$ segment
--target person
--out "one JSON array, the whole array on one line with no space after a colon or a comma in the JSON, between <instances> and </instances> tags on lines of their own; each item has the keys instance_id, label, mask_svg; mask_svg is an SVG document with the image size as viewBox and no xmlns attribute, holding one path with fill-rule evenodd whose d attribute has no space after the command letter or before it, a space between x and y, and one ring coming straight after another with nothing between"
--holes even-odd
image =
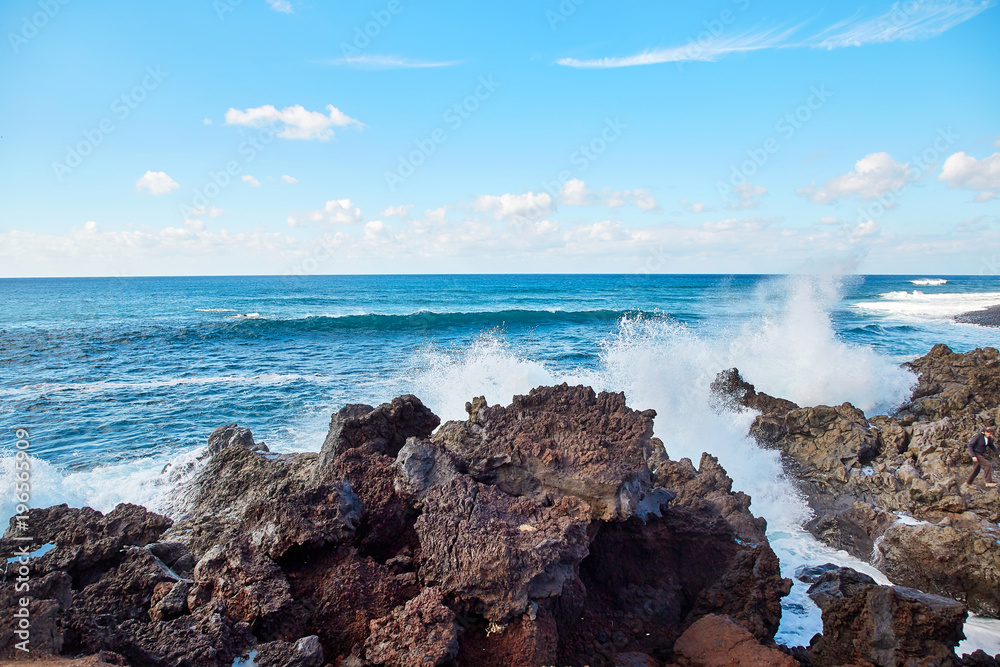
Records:
<instances>
[{"instance_id":1,"label":"person","mask_svg":"<svg viewBox=\"0 0 1000 667\"><path fill-rule=\"evenodd\" d=\"M993 482L992 475L993 464L986 456L986 450L990 447L996 454L997 450L995 443L995 427L991 425L982 431L976 434L968 444L966 450L973 460L974 466L966 484L971 485L982 468L986 480L985 487L995 487L998 485Z\"/></svg>"}]
</instances>

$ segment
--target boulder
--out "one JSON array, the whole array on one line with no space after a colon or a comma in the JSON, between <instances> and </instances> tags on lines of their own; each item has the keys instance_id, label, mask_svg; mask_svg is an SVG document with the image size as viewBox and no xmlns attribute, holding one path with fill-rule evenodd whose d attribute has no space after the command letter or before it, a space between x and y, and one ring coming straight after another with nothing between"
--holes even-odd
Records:
<instances>
[{"instance_id":1,"label":"boulder","mask_svg":"<svg viewBox=\"0 0 1000 667\"><path fill-rule=\"evenodd\" d=\"M876 564L894 582L930 593L951 597L963 603L976 613L1000 618L1000 530L995 523L983 519L969 511L960 515L946 516L938 522L897 522L887 529L877 547Z\"/></svg>"},{"instance_id":2,"label":"boulder","mask_svg":"<svg viewBox=\"0 0 1000 667\"><path fill-rule=\"evenodd\" d=\"M399 572L391 565L379 563L370 557L362 557L354 547L329 547L311 554L307 558L295 559L282 564L291 588L291 594L303 609L306 631L319 636L327 661L335 663L336 656L362 656L365 643L371 632L370 621L386 617L395 609L420 593L420 588L412 571Z\"/></svg>"},{"instance_id":3,"label":"boulder","mask_svg":"<svg viewBox=\"0 0 1000 667\"><path fill-rule=\"evenodd\" d=\"M396 462L371 443L342 452L328 465L324 472L325 476L343 480L360 501L361 513L355 530L357 539L353 542L364 555L370 555L382 562L395 555L403 546L416 547L417 541L413 526L418 513L411 500L398 488Z\"/></svg>"},{"instance_id":4,"label":"boulder","mask_svg":"<svg viewBox=\"0 0 1000 667\"><path fill-rule=\"evenodd\" d=\"M697 471L689 461L671 462L661 441L651 437L653 412L628 409L623 395L564 385L535 390L504 407L471 401L468 420L444 425L414 397L404 396L379 407L351 406L336 413L322 454L279 455L260 450L248 430L230 424L213 433L210 455L182 476L171 504L177 521L125 504L108 513L57 507L28 513L34 536L53 546L32 559L33 637L50 652L77 655L114 651L128 664L156 666L232 665L235 658L252 656L258 665L362 667L373 664L474 664L487 667L551 664L664 665L673 660L672 646L686 628L707 614L726 615L765 644L774 637L787 584L767 543L764 522L750 514L750 497L732 491L732 481L712 456L704 455ZM0 612L9 613L17 603L11 583L0 583ZM10 531L0 542L8 557L16 555L20 543Z\"/></svg>"},{"instance_id":5,"label":"boulder","mask_svg":"<svg viewBox=\"0 0 1000 667\"><path fill-rule=\"evenodd\" d=\"M914 589L897 586L881 586L868 576L847 568L840 568L823 574L810 588L808 594L822 610L823 634L814 639L809 650L809 659L815 667L837 666L848 664L888 666L913 664L930 667L957 664L953 649L964 637L962 630L967 614L965 607L951 599L926 594Z\"/></svg>"},{"instance_id":6,"label":"boulder","mask_svg":"<svg viewBox=\"0 0 1000 667\"><path fill-rule=\"evenodd\" d=\"M234 423L218 427L209 435L207 451L209 455L215 455L227 448L232 447L242 448L251 451L260 451L265 452L269 451L267 447L263 442L255 443L251 430Z\"/></svg>"},{"instance_id":7,"label":"boulder","mask_svg":"<svg viewBox=\"0 0 1000 667\"><path fill-rule=\"evenodd\" d=\"M321 448L317 470L319 476L336 457L349 449L369 444L393 459L409 437L427 438L440 423L440 419L415 396L403 395L376 408L360 404L348 405L332 415L328 434Z\"/></svg>"},{"instance_id":8,"label":"boulder","mask_svg":"<svg viewBox=\"0 0 1000 667\"><path fill-rule=\"evenodd\" d=\"M158 667L231 667L235 658L245 654L255 641L247 623L234 622L224 613L211 607L204 607L194 614L158 623L142 623L136 620L130 620L116 627L110 628L111 637L109 641L126 660L128 665L140 665Z\"/></svg>"},{"instance_id":9,"label":"boulder","mask_svg":"<svg viewBox=\"0 0 1000 667\"><path fill-rule=\"evenodd\" d=\"M185 544L199 557L214 547L242 536L273 558L279 558L292 547L306 545L317 546L351 540L362 511L359 501L347 484L337 481L316 485L312 484L312 473L316 459L315 455L287 455L267 457L243 447L228 447L212 457L199 475L184 487L182 493L187 497L182 518L165 537Z\"/></svg>"},{"instance_id":10,"label":"boulder","mask_svg":"<svg viewBox=\"0 0 1000 667\"><path fill-rule=\"evenodd\" d=\"M466 422L448 422L430 439L456 455L468 466L468 471L477 481L493 485L508 494L543 500L547 497L574 496L589 503L595 520L623 520L633 516L651 485L647 459L651 452L653 410L638 412L626 406L624 394L603 392L596 394L590 387L564 385L534 389L526 396L515 396L510 407L488 406L482 396L465 406L470 416Z\"/></svg>"},{"instance_id":11,"label":"boulder","mask_svg":"<svg viewBox=\"0 0 1000 667\"><path fill-rule=\"evenodd\" d=\"M872 429L863 412L848 403L837 406L820 406L789 411L782 416L764 415L757 417L750 432L762 446L779 448L787 462L787 466L805 488L811 500L817 501L825 496L837 497L841 485L846 482L853 468L865 466L878 456L882 448L877 432Z\"/></svg>"},{"instance_id":12,"label":"boulder","mask_svg":"<svg viewBox=\"0 0 1000 667\"><path fill-rule=\"evenodd\" d=\"M751 633L727 617L713 614L709 614L700 618L683 633L674 646L674 653L679 664L684 667L798 667L798 661L774 647L761 644Z\"/></svg>"}]
</instances>

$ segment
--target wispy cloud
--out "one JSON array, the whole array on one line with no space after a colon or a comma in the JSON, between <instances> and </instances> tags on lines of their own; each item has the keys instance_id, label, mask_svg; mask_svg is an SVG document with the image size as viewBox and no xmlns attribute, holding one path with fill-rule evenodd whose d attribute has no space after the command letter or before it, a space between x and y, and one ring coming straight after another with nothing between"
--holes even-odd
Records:
<instances>
[{"instance_id":1,"label":"wispy cloud","mask_svg":"<svg viewBox=\"0 0 1000 667\"><path fill-rule=\"evenodd\" d=\"M336 59L323 61L327 65L351 67L365 69L413 69L447 67L458 64L462 61L418 61L396 56L367 54L359 54Z\"/></svg>"},{"instance_id":2,"label":"wispy cloud","mask_svg":"<svg viewBox=\"0 0 1000 667\"><path fill-rule=\"evenodd\" d=\"M731 53L744 52L779 47L798 29L790 28L752 31L737 35L719 37L710 41L700 42L693 41L683 46L647 50L639 54L628 56L581 60L574 58L563 58L556 61L560 65L579 68L590 68L603 69L676 62L698 61L713 62Z\"/></svg>"},{"instance_id":3,"label":"wispy cloud","mask_svg":"<svg viewBox=\"0 0 1000 667\"><path fill-rule=\"evenodd\" d=\"M974 17L995 4L994 0L956 1L927 0L914 2L896 3L883 15L868 19L853 17L832 26L805 41L802 46L830 49L903 41L913 41L932 38Z\"/></svg>"},{"instance_id":4,"label":"wispy cloud","mask_svg":"<svg viewBox=\"0 0 1000 667\"><path fill-rule=\"evenodd\" d=\"M683 46L649 49L634 55L591 59L563 58L557 60L557 64L568 67L605 69L676 62L714 62L730 54L777 48L803 48L832 49L902 41L913 41L933 38L993 7L997 0L917 0L903 3L896 2L887 12L873 18L864 18L857 14L804 38L795 38L802 31L803 25L750 30L739 34L722 35L706 40L692 40Z\"/></svg>"}]
</instances>

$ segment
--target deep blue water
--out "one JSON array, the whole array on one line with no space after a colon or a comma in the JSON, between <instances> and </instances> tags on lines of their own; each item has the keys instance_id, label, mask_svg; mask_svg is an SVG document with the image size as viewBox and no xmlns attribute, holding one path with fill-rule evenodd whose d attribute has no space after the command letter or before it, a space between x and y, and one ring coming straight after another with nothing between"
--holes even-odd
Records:
<instances>
[{"instance_id":1,"label":"deep blue water","mask_svg":"<svg viewBox=\"0 0 1000 667\"><path fill-rule=\"evenodd\" d=\"M703 336L715 336L790 308L788 278L761 276L512 276L212 277L0 280L0 434L25 425L33 431L36 455L61 467L86 468L148 453L199 445L216 424L234 421L250 424L263 439L290 440L294 429L315 430L338 405L351 401L380 402L407 390L433 354L460 354L486 333L504 341L515 354L559 373L597 368L603 345L618 332L621 318L668 318ZM910 317L861 311L853 306L860 301L879 301L887 293L918 290L927 294L1000 293L997 276L950 276L944 285L913 285L914 277L841 277L833 297L823 292L815 300L830 316L834 333L846 343L864 345L894 360L922 354L938 341L962 350L997 341L996 330L950 324L945 317Z\"/></svg>"}]
</instances>

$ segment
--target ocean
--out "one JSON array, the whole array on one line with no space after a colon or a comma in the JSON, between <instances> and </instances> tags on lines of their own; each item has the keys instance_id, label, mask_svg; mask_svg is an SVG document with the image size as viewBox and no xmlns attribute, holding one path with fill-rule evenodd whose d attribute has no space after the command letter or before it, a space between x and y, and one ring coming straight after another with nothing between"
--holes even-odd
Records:
<instances>
[{"instance_id":1,"label":"ocean","mask_svg":"<svg viewBox=\"0 0 1000 667\"><path fill-rule=\"evenodd\" d=\"M943 342L958 351L999 343L998 330L951 321L954 315L1000 302L1000 276L439 275L435 276L281 276L0 280L0 522L13 516L15 431L25 428L33 461L31 507L65 503L108 511L122 501L169 509L172 468L195 459L215 426L236 421L277 452L319 451L332 413L345 403L381 403L403 393L415 393L444 419L463 419L465 402L478 395L502 404L538 385L567 382L624 392L632 408L656 408L655 432L671 457L698 460L704 450L718 456L738 488L753 496L752 512L767 519L770 539L788 577L799 567L831 561L850 565L887 581L870 567L817 542L800 528L810 511L783 474L776 453L760 449L745 436L753 415L715 414L708 406L708 386L718 371L735 366L757 389L804 405L853 403L870 415L890 411L907 397L916 378L898 366ZM785 602L778 642L803 645L822 628L818 611L798 582ZM1000 653L1000 621L973 619L961 649Z\"/></svg>"}]
</instances>

